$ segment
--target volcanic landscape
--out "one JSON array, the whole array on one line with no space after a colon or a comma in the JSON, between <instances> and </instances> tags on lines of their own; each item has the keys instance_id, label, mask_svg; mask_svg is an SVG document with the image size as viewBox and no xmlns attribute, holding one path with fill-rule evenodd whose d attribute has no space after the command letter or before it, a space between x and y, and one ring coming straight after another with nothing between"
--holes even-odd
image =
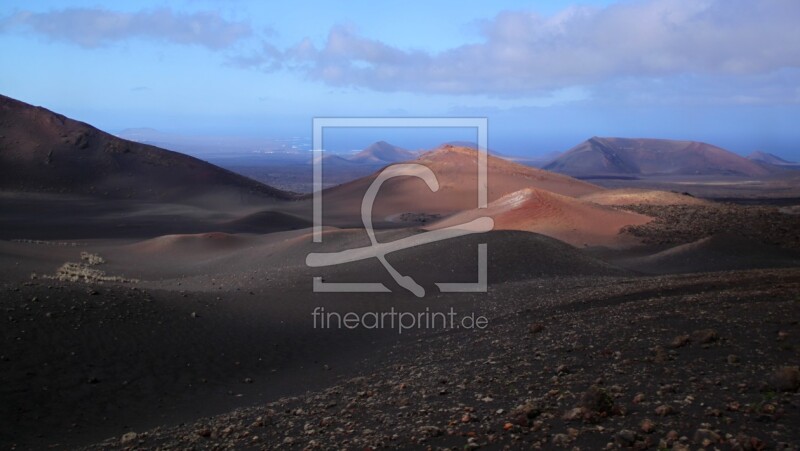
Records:
<instances>
[{"instance_id":1,"label":"volcanic landscape","mask_svg":"<svg viewBox=\"0 0 800 451\"><path fill-rule=\"evenodd\" d=\"M761 154L747 159L710 144L685 141L593 137L537 169L489 152L487 207L477 208L478 150L468 144L442 144L418 153L379 142L349 160L326 155L322 167L340 183L322 190L322 243L313 241L313 195L272 186L308 186L311 164L242 175L183 154L119 138L43 108L0 96L0 341L0 448L9 449L77 448L82 449L460 449L479 448L798 449L800 435L800 170ZM439 187L435 192L417 177L399 177L386 181L377 194L371 216L378 243L417 238L489 216L494 229L387 253L388 263L426 289L421 299L401 286L376 257L325 267L308 267L307 256L371 246L361 216L363 196L385 167L402 163L422 164L435 174ZM314 311L425 314L454 312L486 319L485 327L410 328L318 327ZM478 281L477 254L484 243L487 251L487 292L441 292L435 284ZM383 283L390 291L377 293L313 292L314 277L322 281Z\"/></svg>"}]
</instances>

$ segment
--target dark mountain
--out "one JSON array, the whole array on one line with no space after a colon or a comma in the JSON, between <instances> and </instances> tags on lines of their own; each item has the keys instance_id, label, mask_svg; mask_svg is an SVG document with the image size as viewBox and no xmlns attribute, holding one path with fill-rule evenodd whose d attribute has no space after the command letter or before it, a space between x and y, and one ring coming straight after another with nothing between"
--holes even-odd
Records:
<instances>
[{"instance_id":1,"label":"dark mountain","mask_svg":"<svg viewBox=\"0 0 800 451\"><path fill-rule=\"evenodd\" d=\"M211 194L251 195L276 199L290 199L293 194L282 191L189 156L149 145L121 139L82 122L71 119L41 107L36 107L0 94L0 189L14 191L76 194L107 198L150 200L180 200Z\"/></svg>"},{"instance_id":2,"label":"dark mountain","mask_svg":"<svg viewBox=\"0 0 800 451\"><path fill-rule=\"evenodd\" d=\"M760 176L770 174L770 170L745 158L718 147L701 142L652 139L606 138L594 137L569 150L544 166L544 169L576 176L621 175L653 175L657 174L680 175L731 175Z\"/></svg>"},{"instance_id":3,"label":"dark mountain","mask_svg":"<svg viewBox=\"0 0 800 451\"><path fill-rule=\"evenodd\" d=\"M412 160L418 155L410 151L388 143L384 141L380 141L370 145L350 158L350 161L361 163L380 164L387 164Z\"/></svg>"},{"instance_id":4,"label":"dark mountain","mask_svg":"<svg viewBox=\"0 0 800 451\"><path fill-rule=\"evenodd\" d=\"M341 167L352 167L358 165L358 163L350 160L339 155L333 154L324 153L321 157L323 168L328 168L332 166ZM314 158L311 158L309 162L311 165L314 161Z\"/></svg>"}]
</instances>

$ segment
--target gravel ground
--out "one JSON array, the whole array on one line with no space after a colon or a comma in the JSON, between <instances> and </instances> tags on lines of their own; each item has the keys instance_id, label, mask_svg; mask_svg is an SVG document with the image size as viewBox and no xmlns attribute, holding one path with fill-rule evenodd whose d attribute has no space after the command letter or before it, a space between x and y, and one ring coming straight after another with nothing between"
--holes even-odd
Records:
<instances>
[{"instance_id":1,"label":"gravel ground","mask_svg":"<svg viewBox=\"0 0 800 451\"><path fill-rule=\"evenodd\" d=\"M331 387L175 427L134 432L111 438L88 449L266 449L481 448L551 448L594 449L632 447L639 449L797 449L800 445L800 369L800 269L746 271L640 278L581 278L552 282L526 281L506 284L491 291L486 305L491 326L481 331L454 330L420 337L389 350L385 365L346 380L332 381Z\"/></svg>"},{"instance_id":2,"label":"gravel ground","mask_svg":"<svg viewBox=\"0 0 800 451\"><path fill-rule=\"evenodd\" d=\"M708 205L672 205L664 206L642 205L628 205L621 208L657 218L649 224L628 227L624 230L643 240L646 244L669 245L684 244L719 233L726 233L744 237L763 243L796 249L800 249L800 215L792 214L787 210L772 206L744 206L732 204L716 203Z\"/></svg>"}]
</instances>

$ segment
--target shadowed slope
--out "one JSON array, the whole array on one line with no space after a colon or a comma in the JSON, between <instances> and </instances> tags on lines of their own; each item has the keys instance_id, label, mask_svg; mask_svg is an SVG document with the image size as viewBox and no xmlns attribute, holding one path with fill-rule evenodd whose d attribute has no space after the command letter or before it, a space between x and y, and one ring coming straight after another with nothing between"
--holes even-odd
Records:
<instances>
[{"instance_id":1,"label":"shadowed slope","mask_svg":"<svg viewBox=\"0 0 800 451\"><path fill-rule=\"evenodd\" d=\"M372 257L343 264L311 268L306 265L306 256L313 251L327 253L369 246L369 241L362 230L342 229L327 229L323 235L323 243L312 243L309 231L292 231L260 236L246 236L218 233L163 236L103 252L118 261L127 261L126 265L113 268L118 272L142 279L180 277L197 274L220 276L227 274L235 277L255 271L263 271L261 275L274 276L311 289L311 276L322 276L327 282L381 282L394 291L409 294L397 285L377 259ZM522 231L497 230L486 233L465 236L400 250L387 254L387 260L402 274L410 276L433 292L439 292L433 284L439 282L474 282L477 278L477 251L479 243L488 243L489 283L546 276L597 275L623 274L622 270L585 254L568 245L546 236ZM377 240L383 243L426 232L412 228L378 231ZM143 261L151 262L144 269Z\"/></svg>"},{"instance_id":2,"label":"shadowed slope","mask_svg":"<svg viewBox=\"0 0 800 451\"><path fill-rule=\"evenodd\" d=\"M620 261L621 265L642 272L658 274L704 272L758 268L797 267L800 263L800 252L726 233L703 238L693 242L676 246L651 255Z\"/></svg>"},{"instance_id":3,"label":"shadowed slope","mask_svg":"<svg viewBox=\"0 0 800 451\"><path fill-rule=\"evenodd\" d=\"M312 223L306 220L296 216L276 211L261 211L246 215L242 217L225 223L221 225L222 229L227 231L247 233L269 233L277 231L293 230L311 227Z\"/></svg>"}]
</instances>

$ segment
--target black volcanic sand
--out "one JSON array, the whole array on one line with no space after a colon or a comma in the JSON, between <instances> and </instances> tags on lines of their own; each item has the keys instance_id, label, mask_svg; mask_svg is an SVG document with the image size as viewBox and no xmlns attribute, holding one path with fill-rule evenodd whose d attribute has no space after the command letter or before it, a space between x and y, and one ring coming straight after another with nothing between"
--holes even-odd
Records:
<instances>
[{"instance_id":1,"label":"black volcanic sand","mask_svg":"<svg viewBox=\"0 0 800 451\"><path fill-rule=\"evenodd\" d=\"M234 199L289 200L296 196L292 193L282 191L190 156L141 143L124 140L57 113L0 95L0 189L6 192L48 193L55 194L80 194L112 201L129 199L156 202L187 201L229 196Z\"/></svg>"},{"instance_id":2,"label":"black volcanic sand","mask_svg":"<svg viewBox=\"0 0 800 451\"><path fill-rule=\"evenodd\" d=\"M640 257L616 260L617 264L637 271L655 274L671 274L760 268L800 267L800 250L784 248L774 244L763 243L731 234L721 233L667 249L663 251Z\"/></svg>"},{"instance_id":3,"label":"black volcanic sand","mask_svg":"<svg viewBox=\"0 0 800 451\"><path fill-rule=\"evenodd\" d=\"M93 447L99 449L136 447L178 449L257 448L455 448L487 446L494 448L564 447L590 449L625 447L690 449L722 447L738 449L793 448L800 444L800 405L798 360L800 356L800 271L793 269L642 278L547 280L509 283L494 287L479 305L492 324L483 331L456 330L429 334L403 341L363 362L349 379L330 378L327 387L178 426L118 436Z\"/></svg>"},{"instance_id":4,"label":"black volcanic sand","mask_svg":"<svg viewBox=\"0 0 800 451\"><path fill-rule=\"evenodd\" d=\"M310 223L305 219L271 210L282 203L260 197L240 196L234 193L211 195L180 203L154 202L126 199L112 201L85 196L58 194L39 194L15 192L1 192L0 197L0 239L71 240L108 238L147 238L166 234L214 232L247 233L268 233L284 230L294 230L309 227Z\"/></svg>"}]
</instances>

